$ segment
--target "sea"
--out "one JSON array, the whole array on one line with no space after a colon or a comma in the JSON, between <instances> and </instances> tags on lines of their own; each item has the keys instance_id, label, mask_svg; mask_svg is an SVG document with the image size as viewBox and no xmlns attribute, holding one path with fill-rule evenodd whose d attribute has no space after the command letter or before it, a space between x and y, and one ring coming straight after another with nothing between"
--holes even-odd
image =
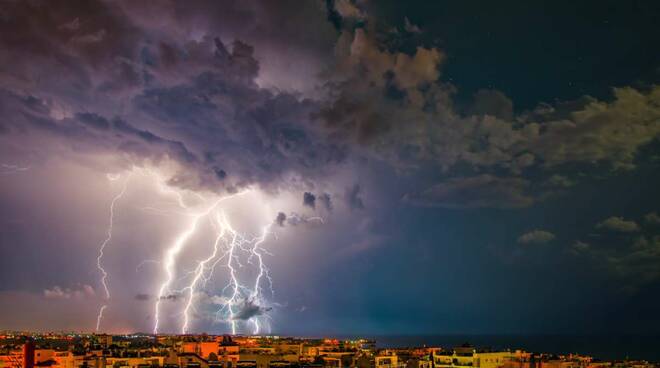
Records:
<instances>
[{"instance_id":1,"label":"sea","mask_svg":"<svg viewBox=\"0 0 660 368\"><path fill-rule=\"evenodd\" d=\"M660 363L660 335L626 335L605 334L601 335L416 335L376 336L366 337L375 339L378 348L394 348L432 346L438 346L446 348L457 346L467 343L479 348L506 349L514 350L521 349L531 352L558 354L564 354L575 353L583 355L588 355L601 360L646 360L651 362Z\"/></svg>"}]
</instances>

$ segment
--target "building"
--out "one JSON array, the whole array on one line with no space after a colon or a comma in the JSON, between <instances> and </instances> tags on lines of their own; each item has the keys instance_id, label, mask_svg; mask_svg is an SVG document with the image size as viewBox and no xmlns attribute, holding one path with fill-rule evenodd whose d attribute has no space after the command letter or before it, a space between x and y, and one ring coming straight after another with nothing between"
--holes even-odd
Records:
<instances>
[{"instance_id":1,"label":"building","mask_svg":"<svg viewBox=\"0 0 660 368\"><path fill-rule=\"evenodd\" d=\"M218 342L214 341L186 341L181 344L180 353L192 353L196 354L205 359L209 359L212 353L216 355L219 353L219 346Z\"/></svg>"},{"instance_id":2,"label":"building","mask_svg":"<svg viewBox=\"0 0 660 368\"><path fill-rule=\"evenodd\" d=\"M34 341L29 337L23 346L23 351L22 368L34 368L35 362L35 345Z\"/></svg>"},{"instance_id":3,"label":"building","mask_svg":"<svg viewBox=\"0 0 660 368\"><path fill-rule=\"evenodd\" d=\"M482 368L500 368L505 366L514 360L514 353L507 351L477 351L474 347L466 346L457 347L449 351L440 351L434 350L431 355L433 361L433 365L437 368L477 367Z\"/></svg>"}]
</instances>

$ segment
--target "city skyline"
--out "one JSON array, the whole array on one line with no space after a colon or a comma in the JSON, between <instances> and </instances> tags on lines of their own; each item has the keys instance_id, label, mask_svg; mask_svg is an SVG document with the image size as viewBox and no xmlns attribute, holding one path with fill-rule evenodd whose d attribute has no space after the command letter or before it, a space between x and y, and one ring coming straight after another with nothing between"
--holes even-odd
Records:
<instances>
[{"instance_id":1,"label":"city skyline","mask_svg":"<svg viewBox=\"0 0 660 368\"><path fill-rule=\"evenodd\" d=\"M318 1L35 1L0 1L0 330L67 331L125 333L332 336L538 334L655 336L660 334L660 74L659 3L650 1L518 2L457 2L336 0Z\"/></svg>"},{"instance_id":2,"label":"city skyline","mask_svg":"<svg viewBox=\"0 0 660 368\"><path fill-rule=\"evenodd\" d=\"M216 368L225 367L262 368L330 367L391 368L459 368L467 366L485 368L557 368L566 367L589 368L657 368L658 351L638 347L629 351L620 346L607 350L591 350L598 345L585 346L581 343L563 341L563 346L547 346L539 351L529 345L529 339L510 340L503 345L492 340L490 344L461 342L422 340L405 343L360 337L348 338L316 337L217 335L210 334L196 335L136 334L120 335L98 334L39 334L7 331L0 334L0 367L20 368L49 367L55 368L98 367L123 367L136 368L157 367ZM588 353L575 353L578 348Z\"/></svg>"}]
</instances>

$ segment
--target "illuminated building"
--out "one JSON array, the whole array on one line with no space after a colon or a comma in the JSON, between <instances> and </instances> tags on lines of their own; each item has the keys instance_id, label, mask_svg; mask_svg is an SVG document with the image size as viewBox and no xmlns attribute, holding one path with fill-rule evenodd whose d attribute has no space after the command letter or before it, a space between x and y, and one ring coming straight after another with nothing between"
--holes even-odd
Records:
<instances>
[{"instance_id":1,"label":"illuminated building","mask_svg":"<svg viewBox=\"0 0 660 368\"><path fill-rule=\"evenodd\" d=\"M470 346L455 347L452 351L432 351L432 357L433 363L436 368L476 367L485 368L496 368L503 367L513 360L514 354L507 351L494 352L486 351L478 351Z\"/></svg>"},{"instance_id":2,"label":"illuminated building","mask_svg":"<svg viewBox=\"0 0 660 368\"><path fill-rule=\"evenodd\" d=\"M192 353L196 354L205 359L209 359L212 354L219 354L219 346L218 342L214 341L187 341L182 343L180 351L182 353Z\"/></svg>"},{"instance_id":3,"label":"illuminated building","mask_svg":"<svg viewBox=\"0 0 660 368\"><path fill-rule=\"evenodd\" d=\"M112 335L104 334L99 334L101 335L96 335L97 340L100 345L105 348L106 348L112 345L113 343L113 339Z\"/></svg>"}]
</instances>

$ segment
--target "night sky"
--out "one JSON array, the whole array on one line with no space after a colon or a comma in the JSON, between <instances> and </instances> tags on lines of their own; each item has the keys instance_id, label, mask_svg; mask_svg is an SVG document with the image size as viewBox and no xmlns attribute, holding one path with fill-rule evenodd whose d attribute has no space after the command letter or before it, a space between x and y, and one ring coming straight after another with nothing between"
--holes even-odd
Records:
<instances>
[{"instance_id":1,"label":"night sky","mask_svg":"<svg viewBox=\"0 0 660 368\"><path fill-rule=\"evenodd\" d=\"M158 310L158 332L179 333L187 315L189 332L236 333L269 333L305 335L360 334L425 334L660 333L660 16L658 1L262 1L0 1L0 329L95 330L99 311L105 305L98 330L113 332L153 331ZM226 224L244 237L237 255L213 258L198 285L187 289ZM259 277L258 261L251 248L259 250L272 281ZM232 299L231 267L243 285ZM179 252L170 251L193 225ZM108 298L103 288L101 266L107 273ZM219 244L230 248L232 231Z\"/></svg>"}]
</instances>

